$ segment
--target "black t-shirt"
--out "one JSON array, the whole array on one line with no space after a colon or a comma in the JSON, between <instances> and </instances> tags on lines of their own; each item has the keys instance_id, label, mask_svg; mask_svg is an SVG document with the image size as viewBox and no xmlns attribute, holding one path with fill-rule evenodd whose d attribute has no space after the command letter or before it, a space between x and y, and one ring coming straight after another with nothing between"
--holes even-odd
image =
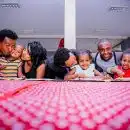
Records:
<instances>
[{"instance_id":1,"label":"black t-shirt","mask_svg":"<svg viewBox=\"0 0 130 130\"><path fill-rule=\"evenodd\" d=\"M22 70L23 74L27 77L25 78L36 78L36 76L37 72L36 72L38 67L42 64L45 64L44 60L39 61L41 62L35 67L33 64L31 70L29 72L25 73L24 66L25 66L25 62L23 63Z\"/></svg>"},{"instance_id":2,"label":"black t-shirt","mask_svg":"<svg viewBox=\"0 0 130 130\"><path fill-rule=\"evenodd\" d=\"M56 78L59 79L64 79L64 76L68 73L68 69L70 69L65 67L55 65L53 61L53 57L52 57L48 59L46 63L46 67L45 72L46 70L45 74L45 78L56 79Z\"/></svg>"}]
</instances>

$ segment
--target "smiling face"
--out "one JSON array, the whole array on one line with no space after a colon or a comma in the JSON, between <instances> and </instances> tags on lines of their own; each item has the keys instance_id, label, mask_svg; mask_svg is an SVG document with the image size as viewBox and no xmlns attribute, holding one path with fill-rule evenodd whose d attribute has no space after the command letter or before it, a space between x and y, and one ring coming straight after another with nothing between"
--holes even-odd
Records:
<instances>
[{"instance_id":1,"label":"smiling face","mask_svg":"<svg viewBox=\"0 0 130 130\"><path fill-rule=\"evenodd\" d=\"M98 50L100 54L100 55L102 58L103 59L107 61L108 60L112 58L112 46L110 42L106 41L107 42L101 43L98 45Z\"/></svg>"},{"instance_id":2,"label":"smiling face","mask_svg":"<svg viewBox=\"0 0 130 130\"><path fill-rule=\"evenodd\" d=\"M23 50L24 48L20 45L16 45L15 49L11 52L11 56L15 59L17 59L21 58L22 52L23 54Z\"/></svg>"},{"instance_id":3,"label":"smiling face","mask_svg":"<svg viewBox=\"0 0 130 130\"><path fill-rule=\"evenodd\" d=\"M123 54L122 58L121 63L123 69L130 69L130 54Z\"/></svg>"},{"instance_id":4,"label":"smiling face","mask_svg":"<svg viewBox=\"0 0 130 130\"><path fill-rule=\"evenodd\" d=\"M24 49L22 54L21 59L24 61L30 61L31 59L31 57L28 50L26 49Z\"/></svg>"},{"instance_id":5,"label":"smiling face","mask_svg":"<svg viewBox=\"0 0 130 130\"><path fill-rule=\"evenodd\" d=\"M86 70L89 66L91 64L92 60L89 56L88 54L82 54L84 55L79 55L79 59L78 57L79 61L78 60L80 67L84 70Z\"/></svg>"}]
</instances>

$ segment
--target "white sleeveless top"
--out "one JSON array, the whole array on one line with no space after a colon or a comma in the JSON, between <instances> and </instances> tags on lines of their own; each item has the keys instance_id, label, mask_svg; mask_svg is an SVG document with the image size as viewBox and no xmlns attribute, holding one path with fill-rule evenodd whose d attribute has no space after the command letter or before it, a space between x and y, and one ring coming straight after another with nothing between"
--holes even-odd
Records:
<instances>
[{"instance_id":1,"label":"white sleeveless top","mask_svg":"<svg viewBox=\"0 0 130 130\"><path fill-rule=\"evenodd\" d=\"M96 75L94 75L95 65L94 64L90 64L88 68L85 70L84 70L78 65L72 66L74 67L71 67L76 69L75 73L77 74L81 73L86 75L88 77L92 77Z\"/></svg>"}]
</instances>

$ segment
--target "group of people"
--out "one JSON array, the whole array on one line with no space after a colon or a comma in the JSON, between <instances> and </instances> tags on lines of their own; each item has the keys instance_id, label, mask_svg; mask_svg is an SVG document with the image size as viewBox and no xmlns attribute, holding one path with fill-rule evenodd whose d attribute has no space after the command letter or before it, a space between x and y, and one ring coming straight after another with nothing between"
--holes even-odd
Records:
<instances>
[{"instance_id":1,"label":"group of people","mask_svg":"<svg viewBox=\"0 0 130 130\"><path fill-rule=\"evenodd\" d=\"M66 48L62 47L58 48L53 56L49 57L47 55L47 50L42 46L40 42L36 41L29 42L26 48L20 44L16 44L16 41L18 38L17 34L13 31L8 29L4 29L0 31L0 77L7 78L35 78L40 79L44 78L55 79L69 80L76 79L80 79L92 77L96 76L103 77L107 76L116 79L114 78L125 77L130 77L130 51L129 49L124 52L114 52L112 49L112 45L108 40L104 39L103 39L98 42L97 49L97 53L93 53L86 49L82 50L70 50Z\"/></svg>"}]
</instances>

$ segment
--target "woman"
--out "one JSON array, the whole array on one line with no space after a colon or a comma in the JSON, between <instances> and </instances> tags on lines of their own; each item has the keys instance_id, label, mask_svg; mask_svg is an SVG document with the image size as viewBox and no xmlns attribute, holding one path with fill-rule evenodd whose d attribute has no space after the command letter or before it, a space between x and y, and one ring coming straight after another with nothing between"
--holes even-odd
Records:
<instances>
[{"instance_id":1,"label":"woman","mask_svg":"<svg viewBox=\"0 0 130 130\"><path fill-rule=\"evenodd\" d=\"M40 42L35 41L33 42L28 43L27 50L25 50L23 51L22 60L24 61L23 64L22 69L23 73L26 77L27 78L35 78L39 79L44 77L45 69L45 60L47 56L47 52L45 48L43 48L41 44L40 43Z\"/></svg>"}]
</instances>

